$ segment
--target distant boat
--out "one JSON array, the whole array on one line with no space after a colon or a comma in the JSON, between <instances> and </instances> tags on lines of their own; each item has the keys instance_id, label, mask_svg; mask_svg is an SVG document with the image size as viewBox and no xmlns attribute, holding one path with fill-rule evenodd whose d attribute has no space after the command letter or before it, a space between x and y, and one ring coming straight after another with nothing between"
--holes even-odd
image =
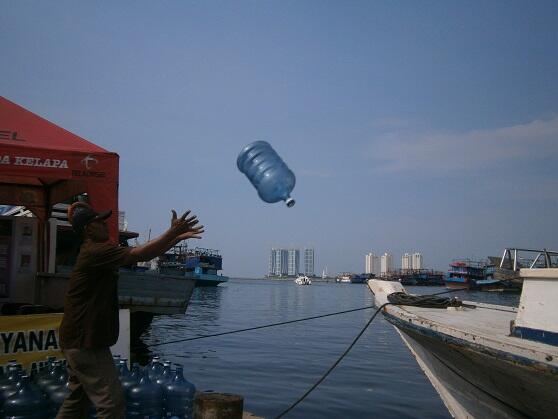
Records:
<instances>
[{"instance_id":1,"label":"distant boat","mask_svg":"<svg viewBox=\"0 0 558 419\"><path fill-rule=\"evenodd\" d=\"M341 274L336 277L336 282L343 283L351 283L351 277L354 275L351 273L346 272Z\"/></svg>"},{"instance_id":2,"label":"distant boat","mask_svg":"<svg viewBox=\"0 0 558 419\"><path fill-rule=\"evenodd\" d=\"M500 286L500 280L494 278L494 274L495 266L486 261L476 261L468 259L464 259L460 260L456 260L450 263L450 268L445 282L446 288L460 288L474 290L485 290L499 286Z\"/></svg>"},{"instance_id":3,"label":"distant boat","mask_svg":"<svg viewBox=\"0 0 558 419\"><path fill-rule=\"evenodd\" d=\"M198 247L191 249L184 245L182 246L176 246L168 252L160 257L158 263L158 268L160 272L175 275L179 273L196 279L196 287L211 286L216 286L230 279L226 276L217 273L222 269L222 258L218 250L202 248Z\"/></svg>"},{"instance_id":4,"label":"distant boat","mask_svg":"<svg viewBox=\"0 0 558 419\"><path fill-rule=\"evenodd\" d=\"M558 294L558 268L540 269L520 269L524 282L519 309L505 306L468 302L466 307L430 308L391 304L384 307L382 312L387 320L393 324L454 418L555 418L558 407L558 343L558 306L555 299ZM367 283L375 297L375 306L381 306L389 301L388 296L393 293L408 293L400 283L372 279Z\"/></svg>"},{"instance_id":5,"label":"distant boat","mask_svg":"<svg viewBox=\"0 0 558 419\"><path fill-rule=\"evenodd\" d=\"M298 285L311 285L312 283L312 282L308 276L304 275L300 275L293 281Z\"/></svg>"}]
</instances>

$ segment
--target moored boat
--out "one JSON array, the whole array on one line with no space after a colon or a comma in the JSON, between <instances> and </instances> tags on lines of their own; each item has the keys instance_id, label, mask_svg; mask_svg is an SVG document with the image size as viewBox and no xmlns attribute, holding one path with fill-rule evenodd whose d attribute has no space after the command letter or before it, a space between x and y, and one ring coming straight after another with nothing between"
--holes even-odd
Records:
<instances>
[{"instance_id":1,"label":"moored boat","mask_svg":"<svg viewBox=\"0 0 558 419\"><path fill-rule=\"evenodd\" d=\"M558 307L555 303L558 292L558 268L539 269L521 269L524 284L519 309L511 307L469 302L460 307L433 308L391 304L389 295L395 293L407 293L401 283L371 280L367 283L374 294L376 307L388 303L383 308L384 317L395 327L453 416L459 418L523 418L528 417L547 418L556 417L558 402L555 396L558 391L558 324L555 320L558 314Z\"/></svg>"},{"instance_id":2,"label":"moored boat","mask_svg":"<svg viewBox=\"0 0 558 419\"><path fill-rule=\"evenodd\" d=\"M351 277L354 275L351 273L347 272L339 274L336 278L336 282L341 283L350 283L351 281Z\"/></svg>"},{"instance_id":3,"label":"moored boat","mask_svg":"<svg viewBox=\"0 0 558 419\"><path fill-rule=\"evenodd\" d=\"M485 290L499 286L502 282L494 277L494 271L495 267L486 261L478 261L466 259L452 261L447 276L445 280L445 284L447 288L452 288L478 290Z\"/></svg>"},{"instance_id":4,"label":"moored boat","mask_svg":"<svg viewBox=\"0 0 558 419\"><path fill-rule=\"evenodd\" d=\"M211 286L216 286L229 280L228 277L218 273L222 268L222 257L218 250L202 248L198 247L191 249L184 245L182 246L176 246L168 252L160 257L157 263L160 272L175 275L182 275L196 279L196 287Z\"/></svg>"},{"instance_id":5,"label":"moored boat","mask_svg":"<svg viewBox=\"0 0 558 419\"><path fill-rule=\"evenodd\" d=\"M300 275L293 281L298 285L311 285L312 283L312 282L308 276L304 275Z\"/></svg>"}]
</instances>

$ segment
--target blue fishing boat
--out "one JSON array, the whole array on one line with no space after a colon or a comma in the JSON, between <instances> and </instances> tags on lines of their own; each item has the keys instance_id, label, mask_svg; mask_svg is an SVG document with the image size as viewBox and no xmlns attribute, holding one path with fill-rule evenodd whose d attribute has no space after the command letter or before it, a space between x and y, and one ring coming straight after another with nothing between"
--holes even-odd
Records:
<instances>
[{"instance_id":1,"label":"blue fishing boat","mask_svg":"<svg viewBox=\"0 0 558 419\"><path fill-rule=\"evenodd\" d=\"M495 266L485 261L477 261L466 259L462 260L456 260L450 263L450 268L445 283L447 288L459 288L475 290L483 290L493 288L501 285L501 281L494 278Z\"/></svg>"},{"instance_id":2,"label":"blue fishing boat","mask_svg":"<svg viewBox=\"0 0 558 419\"><path fill-rule=\"evenodd\" d=\"M216 286L229 280L228 277L218 273L222 268L222 257L218 250L204 248L198 247L191 249L184 245L180 246L176 246L158 259L158 268L161 273L172 274L179 273L196 279L196 287L211 286Z\"/></svg>"}]
</instances>

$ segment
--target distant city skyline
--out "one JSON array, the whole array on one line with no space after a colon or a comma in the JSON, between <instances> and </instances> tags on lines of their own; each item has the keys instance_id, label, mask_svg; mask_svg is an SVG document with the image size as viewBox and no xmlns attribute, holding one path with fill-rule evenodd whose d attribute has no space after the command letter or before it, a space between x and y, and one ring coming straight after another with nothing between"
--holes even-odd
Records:
<instances>
[{"instance_id":1,"label":"distant city skyline","mask_svg":"<svg viewBox=\"0 0 558 419\"><path fill-rule=\"evenodd\" d=\"M109 151L119 154L119 209L126 212L129 230L140 233L140 243L167 230L172 211L191 209L205 227L203 238L188 245L221 250L224 274L235 277L264 277L270 248L279 246L316 248L315 270L363 272L363 254L388 250L399 264L402 253L420 250L429 268L446 270L452 259L501 255L505 247L558 249L558 181L555 175L558 164L558 1L462 2L310 2L145 2L134 8L127 2L80 2L61 0L54 2L5 1L2 5L2 96ZM268 141L296 175L295 207L264 203L235 163L239 152L246 144L259 139Z\"/></svg>"},{"instance_id":2,"label":"distant city skyline","mask_svg":"<svg viewBox=\"0 0 558 419\"><path fill-rule=\"evenodd\" d=\"M302 266L303 269L301 271L301 264L300 249L292 247L290 248L272 248L269 255L268 271L267 276L295 276L301 274L309 276L315 276L314 265L315 252L313 248L303 248L302 255L303 255Z\"/></svg>"}]
</instances>

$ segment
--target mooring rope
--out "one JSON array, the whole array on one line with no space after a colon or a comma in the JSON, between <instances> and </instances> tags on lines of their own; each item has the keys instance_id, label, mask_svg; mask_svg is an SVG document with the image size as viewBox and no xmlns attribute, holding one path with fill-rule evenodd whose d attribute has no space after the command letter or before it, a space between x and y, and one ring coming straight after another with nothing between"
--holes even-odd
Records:
<instances>
[{"instance_id":1,"label":"mooring rope","mask_svg":"<svg viewBox=\"0 0 558 419\"><path fill-rule=\"evenodd\" d=\"M300 403L317 387L321 384L350 351L362 335L378 314L383 308L392 303L385 303L376 310L370 319L355 338L353 340L347 349L343 353L326 372L322 375L318 381L313 385L300 397L286 409L278 415L275 419L279 419L296 407Z\"/></svg>"},{"instance_id":2,"label":"mooring rope","mask_svg":"<svg viewBox=\"0 0 558 419\"><path fill-rule=\"evenodd\" d=\"M419 296L410 295L403 292L392 293L388 295L388 302L378 307L370 319L339 358L334 363L307 391L286 409L279 414L275 419L280 419L300 403L316 388L321 384L351 350L381 310L388 305L404 305L428 308L441 308L454 307L463 305L460 300L447 298L435 297L438 295L446 294L464 290L458 289L454 289L434 294Z\"/></svg>"},{"instance_id":3,"label":"mooring rope","mask_svg":"<svg viewBox=\"0 0 558 419\"><path fill-rule=\"evenodd\" d=\"M330 313L292 320L269 324L246 328L206 335L201 335L193 337L154 343L147 345L149 347L161 346L174 343L178 343L214 337L238 333L283 325L306 321L315 319L328 317L347 313L377 308L374 306L367 306L363 307ZM134 349L139 349L139 347L135 347Z\"/></svg>"}]
</instances>

